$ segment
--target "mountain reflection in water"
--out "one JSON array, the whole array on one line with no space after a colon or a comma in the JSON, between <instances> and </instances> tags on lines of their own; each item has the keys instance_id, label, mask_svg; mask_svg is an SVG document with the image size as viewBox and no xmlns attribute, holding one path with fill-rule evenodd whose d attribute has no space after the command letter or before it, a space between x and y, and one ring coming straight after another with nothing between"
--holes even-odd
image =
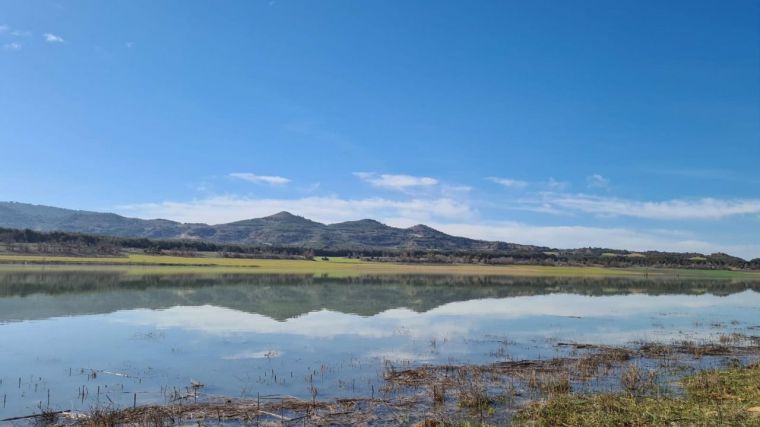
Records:
<instances>
[{"instance_id":1,"label":"mountain reflection in water","mask_svg":"<svg viewBox=\"0 0 760 427\"><path fill-rule=\"evenodd\" d=\"M403 275L344 278L323 278L306 275L190 275L186 276L158 275L135 276L113 272L25 272L21 273L0 273L0 322L103 313L140 308L157 309L179 306L209 305L260 314L279 321L322 309L365 316L370 316L395 308L405 308L418 312L424 312L448 303L478 299L543 295L560 293L593 296L627 295L631 294L664 295L672 294L689 295L707 294L723 296L749 290L760 291L760 282L626 279L622 278L543 278L456 276L411 276Z\"/></svg>"},{"instance_id":2,"label":"mountain reflection in water","mask_svg":"<svg viewBox=\"0 0 760 427\"><path fill-rule=\"evenodd\" d=\"M204 394L238 397L280 393L310 399L310 382L317 374L320 399L367 396L382 387L385 364L477 364L561 356L568 348L557 346L558 341L624 345L637 340L715 339L722 333L750 333L758 328L760 309L760 283L719 281L638 280L615 278L543 278L446 276L389 276L342 278L273 275L168 276L94 272L40 272L0 273L0 394L7 398L6 406L0 409L0 419L34 413L50 392L51 409L85 410L102 405L130 406L136 398L139 404L166 402L168 390L181 390L195 380L205 384ZM82 398L81 389L102 391Z\"/></svg>"}]
</instances>

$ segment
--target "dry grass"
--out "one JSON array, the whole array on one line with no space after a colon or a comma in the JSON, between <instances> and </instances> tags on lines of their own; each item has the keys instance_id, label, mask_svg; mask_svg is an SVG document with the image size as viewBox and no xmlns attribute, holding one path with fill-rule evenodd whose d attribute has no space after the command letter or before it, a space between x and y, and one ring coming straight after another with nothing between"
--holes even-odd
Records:
<instances>
[{"instance_id":1,"label":"dry grass","mask_svg":"<svg viewBox=\"0 0 760 427\"><path fill-rule=\"evenodd\" d=\"M373 412L365 409L383 402L358 399L341 399L331 403L316 401L305 401L288 396L280 399L256 400L224 400L212 402L191 402L160 406L143 406L121 410L99 409L87 414L73 414L60 421L63 424L84 427L114 427L119 426L158 427L180 425L203 425L230 422L234 424L254 425L284 425L289 423L316 425L345 422L348 417L352 421L361 422Z\"/></svg>"},{"instance_id":2,"label":"dry grass","mask_svg":"<svg viewBox=\"0 0 760 427\"><path fill-rule=\"evenodd\" d=\"M369 262L344 258L332 258L328 261L260 259L244 259L209 256L187 257L131 254L123 257L66 257L26 255L0 255L0 270L25 270L56 267L79 268L104 268L141 274L239 273L251 274L292 273L339 276L356 276L364 274L429 274L569 277L618 277L732 279L760 279L760 273L722 270L692 270L625 268L535 266L531 265L508 266L465 264L406 264L383 262Z\"/></svg>"},{"instance_id":3,"label":"dry grass","mask_svg":"<svg viewBox=\"0 0 760 427\"><path fill-rule=\"evenodd\" d=\"M541 402L535 402L519 412L514 421L514 425L537 426L667 426L760 426L760 415L758 409L760 405L760 364L747 367L708 371L684 379L682 383L686 392L682 397L641 397L630 393L620 394L607 393L587 395L558 395ZM624 376L625 388L640 389L641 373L634 370L626 370Z\"/></svg>"},{"instance_id":4,"label":"dry grass","mask_svg":"<svg viewBox=\"0 0 760 427\"><path fill-rule=\"evenodd\" d=\"M655 356L691 361L711 352L724 360L732 356L759 354L756 348L725 345L718 352L712 343L678 343L669 345L642 344L634 349L578 344L557 344L570 350L567 356L544 360L508 361L483 365L426 365L399 369L387 364L384 374L385 384L378 397L359 399L340 399L330 402L318 401L315 393L309 401L286 396L263 400L182 400L178 404L139 407L120 410L100 409L87 414L59 415L59 419L81 427L200 425L227 423L234 425L410 425L414 424L446 426L504 424L509 418L511 405L528 402L512 421L515 425L538 426L597 426L620 425L628 426L695 425L760 425L760 419L748 409L760 406L760 364L744 367L737 362L727 369L704 372L681 380L685 396L663 394L657 370L643 368L641 362ZM601 381L619 392L614 393L591 393L584 385ZM732 343L753 344L752 337L733 336ZM665 382L670 381L672 372L663 367Z\"/></svg>"}]
</instances>

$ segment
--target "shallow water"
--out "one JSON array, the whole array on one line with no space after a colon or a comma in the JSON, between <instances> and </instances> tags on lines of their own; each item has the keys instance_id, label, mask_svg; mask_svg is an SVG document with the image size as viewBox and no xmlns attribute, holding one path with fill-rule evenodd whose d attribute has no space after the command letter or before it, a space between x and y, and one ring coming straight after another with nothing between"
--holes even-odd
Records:
<instances>
[{"instance_id":1,"label":"shallow water","mask_svg":"<svg viewBox=\"0 0 760 427\"><path fill-rule=\"evenodd\" d=\"M599 279L558 279L487 277L407 276L336 279L292 276L134 276L111 273L0 273L0 419L31 414L45 408L56 410L85 410L104 405L126 406L166 402L195 382L202 383L201 396L255 397L284 394L311 400L313 384L318 391L318 399L371 395L381 390L383 367L441 363L488 363L496 361L557 357L565 350L557 342L628 344L634 341L655 341L716 339L719 334L737 332L757 335L760 322L760 283Z\"/></svg>"}]
</instances>

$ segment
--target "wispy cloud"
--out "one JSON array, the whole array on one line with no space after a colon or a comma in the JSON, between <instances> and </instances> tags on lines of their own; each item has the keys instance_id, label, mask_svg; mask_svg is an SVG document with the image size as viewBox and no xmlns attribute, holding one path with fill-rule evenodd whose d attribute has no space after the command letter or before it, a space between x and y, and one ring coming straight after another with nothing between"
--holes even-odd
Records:
<instances>
[{"instance_id":1,"label":"wispy cloud","mask_svg":"<svg viewBox=\"0 0 760 427\"><path fill-rule=\"evenodd\" d=\"M441 194L447 197L460 197L465 196L472 191L472 187L465 185L441 185Z\"/></svg>"},{"instance_id":2,"label":"wispy cloud","mask_svg":"<svg viewBox=\"0 0 760 427\"><path fill-rule=\"evenodd\" d=\"M706 253L725 252L749 259L760 256L760 244L725 244L708 241L689 231L662 229L644 229L621 227L597 227L574 225L543 226L520 222L478 220L472 207L466 203L447 198L399 200L380 198L348 199L336 197L309 197L289 199L276 199L230 196L216 196L184 202L143 203L117 207L117 211L121 214L143 218L166 218L184 222L224 223L250 218L261 217L285 210L324 223L329 223L366 218L373 218L392 226L405 227L420 223L424 223L453 235L486 240L496 240L560 248L601 247L642 251L647 250L662 250Z\"/></svg>"},{"instance_id":3,"label":"wispy cloud","mask_svg":"<svg viewBox=\"0 0 760 427\"><path fill-rule=\"evenodd\" d=\"M44 33L43 36L46 42L51 43L63 43L64 39L60 36L50 33Z\"/></svg>"},{"instance_id":4,"label":"wispy cloud","mask_svg":"<svg viewBox=\"0 0 760 427\"><path fill-rule=\"evenodd\" d=\"M131 42L126 42L125 45L126 48L133 48L135 45L135 43L130 41Z\"/></svg>"},{"instance_id":5,"label":"wispy cloud","mask_svg":"<svg viewBox=\"0 0 760 427\"><path fill-rule=\"evenodd\" d=\"M14 29L13 29L8 25L3 25L5 24L1 25L0 26L0 34L4 34L6 33L12 36L17 37L27 37L32 35L33 34L29 31Z\"/></svg>"},{"instance_id":6,"label":"wispy cloud","mask_svg":"<svg viewBox=\"0 0 760 427\"><path fill-rule=\"evenodd\" d=\"M552 177L544 181L528 181L510 178L494 177L488 177L486 179L507 188L514 190L532 189L536 191L540 190L545 191L562 191L571 186L569 182L556 180Z\"/></svg>"},{"instance_id":7,"label":"wispy cloud","mask_svg":"<svg viewBox=\"0 0 760 427\"><path fill-rule=\"evenodd\" d=\"M7 43L2 45L2 48L5 50L9 50L13 51L22 49L22 45L20 43L12 42L11 43Z\"/></svg>"},{"instance_id":8,"label":"wispy cloud","mask_svg":"<svg viewBox=\"0 0 760 427\"><path fill-rule=\"evenodd\" d=\"M313 193L319 190L321 186L321 182L314 182L302 188L301 191L308 193Z\"/></svg>"},{"instance_id":9,"label":"wispy cloud","mask_svg":"<svg viewBox=\"0 0 760 427\"><path fill-rule=\"evenodd\" d=\"M257 175L253 173L245 173L239 172L237 173L230 173L229 176L238 179L258 184L281 185L287 184L292 181L286 177L277 176Z\"/></svg>"},{"instance_id":10,"label":"wispy cloud","mask_svg":"<svg viewBox=\"0 0 760 427\"><path fill-rule=\"evenodd\" d=\"M622 216L658 220L714 220L741 215L760 214L760 199L727 199L705 198L692 200L680 199L661 201L641 201L617 198L578 194L543 193L537 199L525 201L527 207L549 208L558 212L567 211L579 212L603 216Z\"/></svg>"},{"instance_id":11,"label":"wispy cloud","mask_svg":"<svg viewBox=\"0 0 760 427\"><path fill-rule=\"evenodd\" d=\"M668 230L649 230L619 227L594 227L570 225L546 226L539 226L518 222L498 222L482 224L462 223L429 223L428 225L450 234L485 240L496 240L560 248L599 247L640 251L655 250L666 251L708 253L723 252L749 259L760 257L760 244L728 244L706 241L688 232Z\"/></svg>"},{"instance_id":12,"label":"wispy cloud","mask_svg":"<svg viewBox=\"0 0 760 427\"><path fill-rule=\"evenodd\" d=\"M593 174L586 178L587 185L589 188L604 189L609 189L610 184L610 180L606 178L599 174Z\"/></svg>"},{"instance_id":13,"label":"wispy cloud","mask_svg":"<svg viewBox=\"0 0 760 427\"><path fill-rule=\"evenodd\" d=\"M528 187L528 182L526 181L519 180L507 178L491 177L486 178L491 181L507 188L514 189L522 189Z\"/></svg>"},{"instance_id":14,"label":"wispy cloud","mask_svg":"<svg viewBox=\"0 0 760 427\"><path fill-rule=\"evenodd\" d=\"M554 179L556 178L551 177L547 182L543 184L544 186L550 190L555 191L561 191L565 190L570 187L569 183L565 181L561 181Z\"/></svg>"},{"instance_id":15,"label":"wispy cloud","mask_svg":"<svg viewBox=\"0 0 760 427\"><path fill-rule=\"evenodd\" d=\"M438 180L430 177L405 175L401 174L379 174L372 172L355 172L354 175L375 187L399 191L403 191L415 188L421 188L434 186L438 184Z\"/></svg>"}]
</instances>

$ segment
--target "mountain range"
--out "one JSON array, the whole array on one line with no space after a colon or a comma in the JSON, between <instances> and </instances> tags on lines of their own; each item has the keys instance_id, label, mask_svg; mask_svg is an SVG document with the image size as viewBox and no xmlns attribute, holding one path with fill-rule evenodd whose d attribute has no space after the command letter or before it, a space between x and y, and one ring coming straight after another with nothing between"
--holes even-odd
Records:
<instances>
[{"instance_id":1,"label":"mountain range","mask_svg":"<svg viewBox=\"0 0 760 427\"><path fill-rule=\"evenodd\" d=\"M183 223L162 219L142 219L125 217L116 214L68 209L14 202L0 202L0 227L41 231L60 231L120 237L138 237L173 240L177 239L200 240L217 243L322 249L387 250L421 250L478 252L517 251L536 252L547 248L503 242L477 240L449 235L422 224L407 228L392 227L371 219L367 219L330 224L323 224L286 212L281 212L270 216L216 225L197 223Z\"/></svg>"}]
</instances>

